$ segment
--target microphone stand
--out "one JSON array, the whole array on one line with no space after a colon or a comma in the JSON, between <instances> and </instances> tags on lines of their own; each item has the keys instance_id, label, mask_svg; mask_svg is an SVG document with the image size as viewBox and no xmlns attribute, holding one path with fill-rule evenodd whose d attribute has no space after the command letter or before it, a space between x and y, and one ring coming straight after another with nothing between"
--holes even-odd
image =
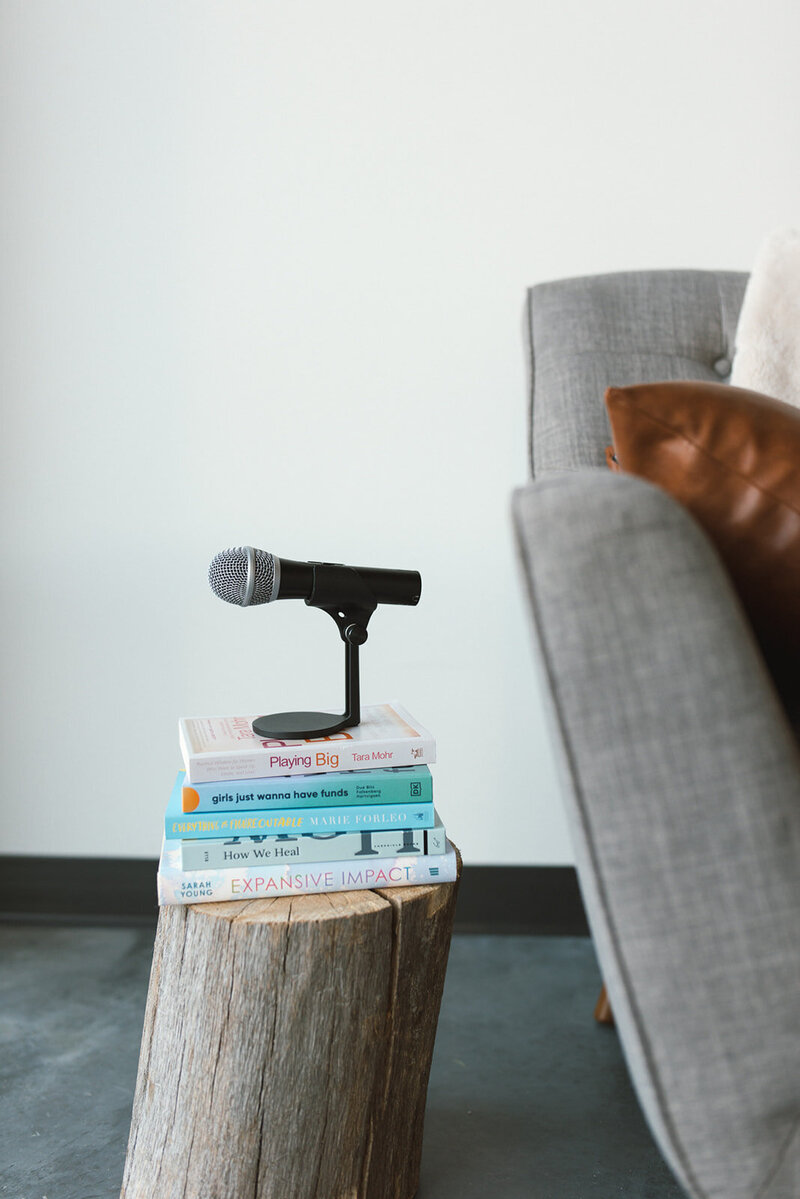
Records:
<instances>
[{"instance_id":1,"label":"microphone stand","mask_svg":"<svg viewBox=\"0 0 800 1199\"><path fill-rule=\"evenodd\" d=\"M312 563L313 580L311 592L304 602L328 613L336 623L345 646L345 711L341 716L317 711L303 711L276 713L259 717L251 723L255 735L270 739L317 739L359 724L361 719L360 706L359 647L368 639L367 624L377 605L376 599L358 572L344 565ZM325 565L325 571L316 571L317 565Z\"/></svg>"}]
</instances>

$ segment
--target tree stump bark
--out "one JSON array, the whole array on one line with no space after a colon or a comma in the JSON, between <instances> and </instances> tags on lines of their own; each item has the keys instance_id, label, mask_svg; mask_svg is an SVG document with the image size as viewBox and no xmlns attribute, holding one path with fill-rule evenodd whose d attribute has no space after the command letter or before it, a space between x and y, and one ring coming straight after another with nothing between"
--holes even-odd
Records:
<instances>
[{"instance_id":1,"label":"tree stump bark","mask_svg":"<svg viewBox=\"0 0 800 1199\"><path fill-rule=\"evenodd\" d=\"M426 1093L449 948L458 883L161 908L159 917L121 1199L410 1199L417 1191Z\"/></svg>"}]
</instances>

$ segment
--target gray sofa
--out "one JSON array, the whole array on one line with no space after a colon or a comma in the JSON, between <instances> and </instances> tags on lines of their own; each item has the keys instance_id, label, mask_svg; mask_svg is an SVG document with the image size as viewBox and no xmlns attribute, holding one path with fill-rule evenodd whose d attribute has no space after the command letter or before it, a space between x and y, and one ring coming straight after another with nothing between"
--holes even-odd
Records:
<instances>
[{"instance_id":1,"label":"gray sofa","mask_svg":"<svg viewBox=\"0 0 800 1199\"><path fill-rule=\"evenodd\" d=\"M579 878L601 968L633 1082L657 1143L689 1196L719 1199L796 1199L800 1194L800 766L798 743L728 578L708 540L687 512L662 491L635 477L612 473L605 467L605 447L611 440L604 404L605 387L658 379L728 377L746 275L722 272L662 271L614 274L542 284L528 293L532 355L531 482L513 494L513 515L532 617L536 660L548 703Z\"/></svg>"}]
</instances>

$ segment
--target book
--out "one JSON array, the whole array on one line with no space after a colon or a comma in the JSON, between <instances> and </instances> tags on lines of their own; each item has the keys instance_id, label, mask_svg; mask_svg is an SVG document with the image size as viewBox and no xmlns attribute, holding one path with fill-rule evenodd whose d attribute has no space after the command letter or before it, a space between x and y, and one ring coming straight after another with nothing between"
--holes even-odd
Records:
<instances>
[{"instance_id":1,"label":"book","mask_svg":"<svg viewBox=\"0 0 800 1199\"><path fill-rule=\"evenodd\" d=\"M308 863L300 867L280 864L186 871L180 867L180 844L164 839L157 878L158 903L162 905L228 901L320 892L429 884L456 881L457 861L455 850L448 841L445 854L413 857L387 857L355 862L351 860Z\"/></svg>"},{"instance_id":2,"label":"book","mask_svg":"<svg viewBox=\"0 0 800 1199\"><path fill-rule=\"evenodd\" d=\"M181 808L184 773L179 771L165 813L164 832L169 839L223 838L234 835L275 834L283 832L317 832L335 829L350 831L377 828L432 828L435 821L433 801L412 801L402 804L387 803L367 805L327 806L311 808L281 807L243 811L184 813Z\"/></svg>"},{"instance_id":3,"label":"book","mask_svg":"<svg viewBox=\"0 0 800 1199\"><path fill-rule=\"evenodd\" d=\"M189 784L270 777L280 775L311 774L431 763L435 761L435 743L433 737L396 702L363 708L361 724L323 738L308 740L263 739L254 734L251 727L253 716L181 718L179 722L179 742Z\"/></svg>"},{"instance_id":4,"label":"book","mask_svg":"<svg viewBox=\"0 0 800 1199\"><path fill-rule=\"evenodd\" d=\"M375 858L440 855L446 852L446 834L441 820L436 813L434 826L429 829L371 829L358 832L335 831L312 833L285 833L276 835L181 841L180 865L184 871L199 869L222 869L244 866L257 866L264 863L293 865L300 862L312 862L377 859Z\"/></svg>"},{"instance_id":5,"label":"book","mask_svg":"<svg viewBox=\"0 0 800 1199\"><path fill-rule=\"evenodd\" d=\"M276 776L271 778L190 784L183 782L181 806L184 813L242 810L282 806L307 807L360 805L364 806L377 803L432 801L432 776L427 764L402 767L381 768L367 771L347 771L308 775Z\"/></svg>"}]
</instances>

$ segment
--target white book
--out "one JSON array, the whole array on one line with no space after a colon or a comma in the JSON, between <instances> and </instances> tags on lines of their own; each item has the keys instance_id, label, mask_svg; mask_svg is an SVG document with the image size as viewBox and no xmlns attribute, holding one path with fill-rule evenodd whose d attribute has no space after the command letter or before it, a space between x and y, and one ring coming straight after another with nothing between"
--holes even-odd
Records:
<instances>
[{"instance_id":1,"label":"white book","mask_svg":"<svg viewBox=\"0 0 800 1199\"><path fill-rule=\"evenodd\" d=\"M187 871L181 869L181 843L164 839L157 879L159 905L188 904L253 899L279 896L453 882L457 876L457 857L452 844L447 840L445 854L411 857L386 857L367 861L351 860L311 863L298 863L293 866L281 864Z\"/></svg>"},{"instance_id":2,"label":"white book","mask_svg":"<svg viewBox=\"0 0 800 1199\"><path fill-rule=\"evenodd\" d=\"M427 730L396 702L363 708L360 724L323 738L304 740L266 739L253 734L251 724L258 716L181 718L179 722L179 741L188 783L197 783L385 767L407 766L435 762L435 741Z\"/></svg>"}]
</instances>

